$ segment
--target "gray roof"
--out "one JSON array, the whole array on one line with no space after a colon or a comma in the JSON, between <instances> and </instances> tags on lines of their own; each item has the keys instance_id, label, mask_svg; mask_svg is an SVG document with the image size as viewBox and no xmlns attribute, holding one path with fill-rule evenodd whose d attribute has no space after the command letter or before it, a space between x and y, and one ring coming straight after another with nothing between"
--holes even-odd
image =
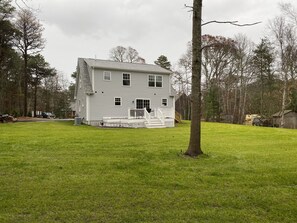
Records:
<instances>
[{"instance_id":1,"label":"gray roof","mask_svg":"<svg viewBox=\"0 0 297 223\"><path fill-rule=\"evenodd\" d=\"M122 62L111 61L107 60L93 59L85 59L87 58L83 59L88 65L89 66L95 68L101 68L109 70L113 70L130 71L143 72L147 73L148 72L160 74L171 74L172 72L161 67L157 65L149 64L132 63Z\"/></svg>"},{"instance_id":2,"label":"gray roof","mask_svg":"<svg viewBox=\"0 0 297 223\"><path fill-rule=\"evenodd\" d=\"M88 69L87 64L85 60L81 58L79 58L78 61L78 73L82 81L83 87L85 94L93 94L92 86Z\"/></svg>"},{"instance_id":3,"label":"gray roof","mask_svg":"<svg viewBox=\"0 0 297 223\"><path fill-rule=\"evenodd\" d=\"M272 117L278 117L282 116L282 112L280 111L272 115ZM287 114L293 111L291 110L285 110L284 113L285 116Z\"/></svg>"}]
</instances>

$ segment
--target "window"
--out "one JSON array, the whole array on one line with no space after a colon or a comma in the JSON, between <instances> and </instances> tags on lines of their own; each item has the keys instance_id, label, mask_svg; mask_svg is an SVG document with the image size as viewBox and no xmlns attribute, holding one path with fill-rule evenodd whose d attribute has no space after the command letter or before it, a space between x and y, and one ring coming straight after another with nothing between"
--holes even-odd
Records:
<instances>
[{"instance_id":1,"label":"window","mask_svg":"<svg viewBox=\"0 0 297 223\"><path fill-rule=\"evenodd\" d=\"M162 87L162 76L158 75L160 76L155 76L156 78L156 87Z\"/></svg>"},{"instance_id":2,"label":"window","mask_svg":"<svg viewBox=\"0 0 297 223\"><path fill-rule=\"evenodd\" d=\"M109 71L104 71L103 74L103 80L107 81L111 81L111 72Z\"/></svg>"},{"instance_id":3,"label":"window","mask_svg":"<svg viewBox=\"0 0 297 223\"><path fill-rule=\"evenodd\" d=\"M155 85L155 76L153 75L149 75L149 84L148 82L149 87L154 87Z\"/></svg>"},{"instance_id":4,"label":"window","mask_svg":"<svg viewBox=\"0 0 297 223\"><path fill-rule=\"evenodd\" d=\"M123 86L130 86L130 74L128 73L123 73Z\"/></svg>"},{"instance_id":5,"label":"window","mask_svg":"<svg viewBox=\"0 0 297 223\"><path fill-rule=\"evenodd\" d=\"M120 97L116 97L115 99L114 97L114 102L115 106L121 106L121 98Z\"/></svg>"},{"instance_id":6,"label":"window","mask_svg":"<svg viewBox=\"0 0 297 223\"><path fill-rule=\"evenodd\" d=\"M167 98L163 98L162 101L162 106L167 106L168 104L168 99Z\"/></svg>"},{"instance_id":7,"label":"window","mask_svg":"<svg viewBox=\"0 0 297 223\"><path fill-rule=\"evenodd\" d=\"M163 86L162 81L163 83L163 79L162 75L149 75L149 79L148 84L149 87L161 87Z\"/></svg>"},{"instance_id":8,"label":"window","mask_svg":"<svg viewBox=\"0 0 297 223\"><path fill-rule=\"evenodd\" d=\"M141 109L145 108L149 109L150 107L150 100L148 99L136 99L136 109Z\"/></svg>"}]
</instances>

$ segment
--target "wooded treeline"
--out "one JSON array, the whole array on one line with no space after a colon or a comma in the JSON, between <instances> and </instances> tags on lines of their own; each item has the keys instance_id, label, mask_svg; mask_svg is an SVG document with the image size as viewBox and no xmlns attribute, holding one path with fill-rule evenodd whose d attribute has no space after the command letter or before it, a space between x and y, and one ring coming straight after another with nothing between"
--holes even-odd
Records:
<instances>
[{"instance_id":1,"label":"wooded treeline","mask_svg":"<svg viewBox=\"0 0 297 223\"><path fill-rule=\"evenodd\" d=\"M43 28L33 11L27 7L17 9L13 7L10 0L0 0L0 113L7 113L16 116L27 116L36 115L36 111L52 112L58 117L65 117L69 109L70 97L70 93L67 81L56 69L51 67L50 65L40 53L45 45L45 41L42 36Z\"/></svg>"},{"instance_id":2,"label":"wooded treeline","mask_svg":"<svg viewBox=\"0 0 297 223\"><path fill-rule=\"evenodd\" d=\"M297 22L297 14L295 9L289 4L281 4L282 15L269 21L268 29L270 35L261 39L259 43L256 44L252 42L245 36L240 34L231 39L220 36L202 35L202 118L207 121L228 122L242 124L245 119L245 114L259 114L265 117L269 117L274 113L288 109L297 111L297 85L296 81L297 69L297 38L296 34ZM182 95L181 100L177 103L183 103L183 115L185 119L190 117L190 105L185 98L187 95L191 101L192 51L191 41L189 42L186 53L180 57L177 65L173 68L174 74L174 82L178 95Z\"/></svg>"}]
</instances>

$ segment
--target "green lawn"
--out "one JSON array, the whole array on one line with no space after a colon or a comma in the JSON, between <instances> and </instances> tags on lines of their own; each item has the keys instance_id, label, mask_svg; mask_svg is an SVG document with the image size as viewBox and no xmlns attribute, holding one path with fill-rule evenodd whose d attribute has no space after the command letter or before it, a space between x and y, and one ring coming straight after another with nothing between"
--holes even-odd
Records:
<instances>
[{"instance_id":1,"label":"green lawn","mask_svg":"<svg viewBox=\"0 0 297 223\"><path fill-rule=\"evenodd\" d=\"M297 222L297 130L280 129L210 123L202 123L203 151L207 154L197 159L187 158L181 155L181 150L186 151L189 137L189 122L172 129L102 129L86 126L75 126L71 123L52 122L50 123L17 123L0 125L0 222L49 222L105 222L109 223L146 222L250 222Z\"/></svg>"}]
</instances>

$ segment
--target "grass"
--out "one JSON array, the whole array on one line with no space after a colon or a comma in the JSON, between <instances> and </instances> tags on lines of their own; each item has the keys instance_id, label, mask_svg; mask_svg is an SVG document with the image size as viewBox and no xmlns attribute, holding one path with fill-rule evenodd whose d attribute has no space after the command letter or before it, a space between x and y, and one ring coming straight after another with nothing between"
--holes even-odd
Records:
<instances>
[{"instance_id":1,"label":"grass","mask_svg":"<svg viewBox=\"0 0 297 223\"><path fill-rule=\"evenodd\" d=\"M50 123L20 123L0 125L0 222L106 222L110 223L159 222L281 222L297 222L297 131L293 130L244 126L212 123L202 123L202 147L206 155L193 159L182 156L180 151L187 148L189 136L189 122L172 129L102 129L86 126L75 126L71 123L52 122Z\"/></svg>"}]
</instances>

